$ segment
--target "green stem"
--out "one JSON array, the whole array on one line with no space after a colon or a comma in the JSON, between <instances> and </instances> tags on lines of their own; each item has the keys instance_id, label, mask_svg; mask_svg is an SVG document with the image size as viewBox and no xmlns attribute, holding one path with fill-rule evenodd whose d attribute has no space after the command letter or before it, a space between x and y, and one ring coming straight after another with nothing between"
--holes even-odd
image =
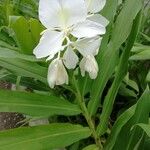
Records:
<instances>
[{"instance_id":1,"label":"green stem","mask_svg":"<svg viewBox=\"0 0 150 150\"><path fill-rule=\"evenodd\" d=\"M21 76L19 76L17 77L16 86L16 90L19 90L20 88L20 86Z\"/></svg>"},{"instance_id":2,"label":"green stem","mask_svg":"<svg viewBox=\"0 0 150 150\"><path fill-rule=\"evenodd\" d=\"M76 91L76 96L78 103L79 104L82 111L82 113L86 120L92 133L92 135L94 139L96 144L99 148L99 150L102 150L103 148L102 144L101 143L100 139L96 132L94 124L91 117L90 116L84 101L84 98L81 94L76 81L75 78L76 77L73 77L73 81Z\"/></svg>"},{"instance_id":3,"label":"green stem","mask_svg":"<svg viewBox=\"0 0 150 150\"><path fill-rule=\"evenodd\" d=\"M87 75L86 75L83 86L82 91L83 92L80 92L82 96L83 98L85 93L87 83L88 77Z\"/></svg>"}]
</instances>

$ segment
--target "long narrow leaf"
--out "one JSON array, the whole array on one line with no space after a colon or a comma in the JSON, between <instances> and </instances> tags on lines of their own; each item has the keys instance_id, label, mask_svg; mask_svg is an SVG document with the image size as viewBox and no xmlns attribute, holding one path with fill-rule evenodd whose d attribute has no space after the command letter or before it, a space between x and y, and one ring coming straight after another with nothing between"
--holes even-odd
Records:
<instances>
[{"instance_id":1,"label":"long narrow leaf","mask_svg":"<svg viewBox=\"0 0 150 150\"><path fill-rule=\"evenodd\" d=\"M0 149L3 150L9 150L7 149L16 150L50 150L56 148L65 147L70 145L82 139L89 137L91 133L90 132L89 128L83 127L79 125L65 124L50 124L52 125L41 126L26 128L20 128L8 131L2 132L0 132Z\"/></svg>"},{"instance_id":2,"label":"long narrow leaf","mask_svg":"<svg viewBox=\"0 0 150 150\"><path fill-rule=\"evenodd\" d=\"M134 126L139 123L143 123L147 124L148 123L150 108L150 100L149 102L150 96L150 92L148 88L147 88L138 101L136 105L135 113L134 114L130 120L123 126L116 140L115 139L115 144L112 150L133 150L134 148L137 144L139 145L139 149L142 149L141 145L142 146L144 146L144 143L140 143L145 140L144 132L140 129L136 127L133 129L132 130L133 126ZM142 140L141 138L142 136Z\"/></svg>"},{"instance_id":3,"label":"long narrow leaf","mask_svg":"<svg viewBox=\"0 0 150 150\"><path fill-rule=\"evenodd\" d=\"M102 113L100 117L100 124L98 126L97 131L100 135L104 134L107 129L107 126L109 122L109 118L111 114L113 107L114 102L120 86L122 82L122 81L127 73L128 67L128 61L132 47L136 38L138 32L140 20L141 20L141 13L139 13L139 14L135 20L131 34L130 34L128 42L126 47L123 52L122 56L121 56L117 71L115 75L115 78L113 83L104 101L104 103Z\"/></svg>"},{"instance_id":4,"label":"long narrow leaf","mask_svg":"<svg viewBox=\"0 0 150 150\"><path fill-rule=\"evenodd\" d=\"M16 112L26 114L32 116L38 117L54 115L76 115L81 113L81 112L78 106L70 103L70 102L67 101L54 96L49 96L24 92L15 92L4 90L0 90L0 112Z\"/></svg>"},{"instance_id":5,"label":"long narrow leaf","mask_svg":"<svg viewBox=\"0 0 150 150\"><path fill-rule=\"evenodd\" d=\"M18 59L18 58L23 60L32 61L30 62L35 62L40 61L34 57L35 56L22 54L16 51L6 48L4 48L0 47L0 58L4 59L2 58L11 59Z\"/></svg>"},{"instance_id":6,"label":"long narrow leaf","mask_svg":"<svg viewBox=\"0 0 150 150\"><path fill-rule=\"evenodd\" d=\"M133 116L135 112L136 105L135 105L131 107L127 110L121 115L120 116L115 123L111 131L111 133L105 145L104 150L112 150L114 145L115 145L115 143L118 137L120 132L121 132L122 128Z\"/></svg>"},{"instance_id":7,"label":"long narrow leaf","mask_svg":"<svg viewBox=\"0 0 150 150\"><path fill-rule=\"evenodd\" d=\"M99 105L102 94L105 87L109 79L115 68L116 64L116 53L118 53L118 50L123 42L125 42L125 41L129 35L132 27L133 21L138 13L142 7L142 0L126 0L123 8L116 21L115 26L112 32L112 37L109 44L108 48L106 50L105 54L99 63L100 70L99 74L97 78L94 82L92 87L91 100L88 106L88 109L90 113L90 115L94 115L96 112Z\"/></svg>"},{"instance_id":8,"label":"long narrow leaf","mask_svg":"<svg viewBox=\"0 0 150 150\"><path fill-rule=\"evenodd\" d=\"M31 62L19 59L12 59L12 58L10 59L0 58L0 66L9 70L10 71L11 71L17 75L27 77L31 77L41 81L45 83L47 83L47 68L41 66L36 63Z\"/></svg>"},{"instance_id":9,"label":"long narrow leaf","mask_svg":"<svg viewBox=\"0 0 150 150\"><path fill-rule=\"evenodd\" d=\"M138 126L144 130L148 137L150 137L150 125L148 124L140 123L135 126Z\"/></svg>"}]
</instances>

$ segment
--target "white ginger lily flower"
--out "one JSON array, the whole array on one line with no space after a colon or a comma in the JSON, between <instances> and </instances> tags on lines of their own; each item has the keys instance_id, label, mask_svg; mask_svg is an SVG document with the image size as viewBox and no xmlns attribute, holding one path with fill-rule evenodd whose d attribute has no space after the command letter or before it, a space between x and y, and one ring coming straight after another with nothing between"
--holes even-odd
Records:
<instances>
[{"instance_id":1,"label":"white ginger lily flower","mask_svg":"<svg viewBox=\"0 0 150 150\"><path fill-rule=\"evenodd\" d=\"M95 58L93 55L87 55L85 58L84 56L80 63L80 68L82 77L83 76L85 76L85 72L88 72L91 79L95 79L97 76L99 68Z\"/></svg>"},{"instance_id":2,"label":"white ginger lily flower","mask_svg":"<svg viewBox=\"0 0 150 150\"><path fill-rule=\"evenodd\" d=\"M99 70L98 65L94 56L98 54L99 49L102 38L96 37L94 38L89 38L80 40L76 43L75 44L76 49L83 55L83 58L80 63L80 68L82 76L85 76L85 72L88 72L91 79L95 79L97 76ZM106 18L99 14L97 13L100 12L102 10L106 3L106 0L85 0L89 16L87 18L85 22L88 23L91 21L97 23L99 26L99 30L100 28L100 24L102 28L106 28L106 27L109 23L109 22ZM81 35L83 31L81 31L80 33ZM93 33L94 35L94 32Z\"/></svg>"},{"instance_id":3,"label":"white ginger lily flower","mask_svg":"<svg viewBox=\"0 0 150 150\"><path fill-rule=\"evenodd\" d=\"M65 38L67 38L70 42L69 37L70 34L78 38L94 37L95 36L105 34L106 30L105 27L97 22L90 20L86 20L88 15L87 10L86 4L84 0L77 0L73 1L69 0L40 0L39 5L39 18L43 25L47 28L43 33L42 37L39 43L36 48L35 48L33 53L35 54L37 58L41 58L49 56L51 58L55 57L53 56L65 48L62 45ZM70 43L68 41L67 47Z\"/></svg>"},{"instance_id":4,"label":"white ginger lily flower","mask_svg":"<svg viewBox=\"0 0 150 150\"><path fill-rule=\"evenodd\" d=\"M102 38L98 37L96 37L94 38L84 39L80 40L75 43L74 44L75 48L78 49L79 52L83 55L83 59L81 61L79 67L80 65L81 75L84 76L85 76L85 72L88 72L91 79L95 79L97 76L99 70L98 65L94 56L98 54L100 45L101 43Z\"/></svg>"},{"instance_id":5,"label":"white ginger lily flower","mask_svg":"<svg viewBox=\"0 0 150 150\"><path fill-rule=\"evenodd\" d=\"M47 60L52 59L58 52L58 58L52 61L49 67L48 72L48 83L52 89L55 85L61 85L65 83L68 84L68 75L64 65L69 69L74 69L79 61L79 59L74 50L75 48L84 56L80 64L82 75L84 75L86 70L89 74L92 79L96 78L98 71L98 66L94 56L97 55L100 44L101 38L97 36L105 34L106 30L106 26L108 25L108 21L102 16L98 14L93 14L99 12L103 8L105 4L105 0L98 0L77 0L73 1L69 0L39 0L39 18L41 22L46 28L46 30L42 32L42 36L39 43L36 47L33 52L37 58L41 58L48 57ZM70 40L70 35L78 39L76 42ZM66 50L63 55L63 58L60 58L62 50ZM66 43L66 45L62 44Z\"/></svg>"},{"instance_id":6,"label":"white ginger lily flower","mask_svg":"<svg viewBox=\"0 0 150 150\"><path fill-rule=\"evenodd\" d=\"M61 59L56 58L56 59L53 60L49 66L48 71L47 79L50 87L53 88L54 88L55 84L56 85L68 84L68 75L66 70Z\"/></svg>"}]
</instances>

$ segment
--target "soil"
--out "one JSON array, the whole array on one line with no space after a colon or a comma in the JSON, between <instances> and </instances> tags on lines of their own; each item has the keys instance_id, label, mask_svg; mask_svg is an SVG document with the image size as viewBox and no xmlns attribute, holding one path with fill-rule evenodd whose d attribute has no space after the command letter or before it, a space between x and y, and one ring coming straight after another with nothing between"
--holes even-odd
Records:
<instances>
[{"instance_id":1,"label":"soil","mask_svg":"<svg viewBox=\"0 0 150 150\"><path fill-rule=\"evenodd\" d=\"M23 119L24 121L24 119L23 115L16 113L8 113L0 112L0 131L13 128L19 127L21 125L20 123ZM11 85L9 84L4 82L0 82L0 89L11 89Z\"/></svg>"},{"instance_id":2,"label":"soil","mask_svg":"<svg viewBox=\"0 0 150 150\"><path fill-rule=\"evenodd\" d=\"M16 128L20 126L20 123L19 122L23 120L23 116L21 114L13 113L0 113L0 131L8 129Z\"/></svg>"}]
</instances>

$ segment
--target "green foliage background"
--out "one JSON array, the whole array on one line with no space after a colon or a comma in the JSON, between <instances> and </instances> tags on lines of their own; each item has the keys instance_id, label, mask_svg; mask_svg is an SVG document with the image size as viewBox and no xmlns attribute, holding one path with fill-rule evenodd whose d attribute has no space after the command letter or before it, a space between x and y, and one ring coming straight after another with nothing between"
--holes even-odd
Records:
<instances>
[{"instance_id":1,"label":"green foliage background","mask_svg":"<svg viewBox=\"0 0 150 150\"><path fill-rule=\"evenodd\" d=\"M18 112L30 116L31 120L45 118L49 120L49 125L30 127L26 127L0 132L0 150L6 150L10 148L13 150L52 150L55 148L61 148L66 147L67 150L97 150L101 149L108 150L150 150L150 124L149 120L150 108L150 91L149 89L150 77L150 6L149 1L135 0L125 0L121 1L115 0L107 0L106 6L100 13L107 18L110 22L100 48L100 52L97 58L100 70L99 74L96 80L90 80L88 76L82 78L77 67L77 70L68 72L70 76L70 84L67 86L55 87L55 89L50 89L47 84L47 71L48 63L44 59L37 60L32 54L34 47L39 43L40 35L44 28L38 19L38 0L0 0L0 80L16 85L16 91L0 90L0 112ZM22 86L25 89L22 92Z\"/></svg>"}]
</instances>

